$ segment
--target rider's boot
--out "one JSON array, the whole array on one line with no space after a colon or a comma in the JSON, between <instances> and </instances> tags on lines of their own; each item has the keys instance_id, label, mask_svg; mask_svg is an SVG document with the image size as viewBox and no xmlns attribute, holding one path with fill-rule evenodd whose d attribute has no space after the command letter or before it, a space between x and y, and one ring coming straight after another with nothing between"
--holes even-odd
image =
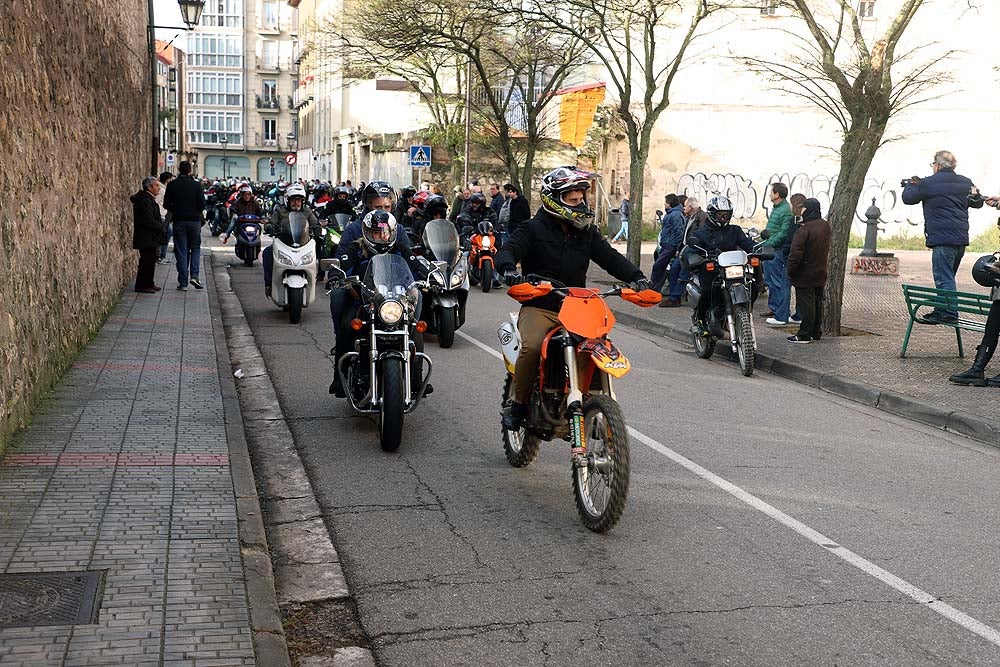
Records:
<instances>
[{"instance_id":1,"label":"rider's boot","mask_svg":"<svg viewBox=\"0 0 1000 667\"><path fill-rule=\"evenodd\" d=\"M503 416L502 423L502 427L508 431L517 431L521 429L523 422L527 415L527 405L512 401L508 413Z\"/></svg>"},{"instance_id":2,"label":"rider's boot","mask_svg":"<svg viewBox=\"0 0 1000 667\"><path fill-rule=\"evenodd\" d=\"M336 362L341 358L337 351L336 347L330 349L330 352L335 361L334 378L329 388L329 393L334 395L338 398L346 398L346 393L343 387L341 377L339 370L336 366Z\"/></svg>"},{"instance_id":3,"label":"rider's boot","mask_svg":"<svg viewBox=\"0 0 1000 667\"><path fill-rule=\"evenodd\" d=\"M983 375L986 367L993 355L994 350L985 344L983 344L977 347L977 353L973 364L967 371L950 376L949 380L953 383L962 385L981 386L987 386L988 382ZM1000 386L1000 381L995 385L989 386ZM990 381L1000 378L1000 376L997 378L991 378Z\"/></svg>"}]
</instances>

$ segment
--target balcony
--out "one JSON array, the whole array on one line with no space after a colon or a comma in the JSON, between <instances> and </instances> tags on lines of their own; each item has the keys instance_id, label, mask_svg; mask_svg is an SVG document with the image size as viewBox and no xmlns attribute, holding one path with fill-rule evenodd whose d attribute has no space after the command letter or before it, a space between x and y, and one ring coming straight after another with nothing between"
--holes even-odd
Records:
<instances>
[{"instance_id":1,"label":"balcony","mask_svg":"<svg viewBox=\"0 0 1000 667\"><path fill-rule=\"evenodd\" d=\"M277 151L281 149L281 141L277 138L268 137L262 134L259 130L254 130L254 146L258 149L270 151Z\"/></svg>"},{"instance_id":2,"label":"balcony","mask_svg":"<svg viewBox=\"0 0 1000 667\"><path fill-rule=\"evenodd\" d=\"M266 57L255 57L255 66L258 71L269 72L287 72L291 71L292 65L290 58Z\"/></svg>"},{"instance_id":3,"label":"balcony","mask_svg":"<svg viewBox=\"0 0 1000 667\"><path fill-rule=\"evenodd\" d=\"M271 97L256 95L256 108L259 110L265 110L278 111L280 108L279 98L276 96Z\"/></svg>"}]
</instances>

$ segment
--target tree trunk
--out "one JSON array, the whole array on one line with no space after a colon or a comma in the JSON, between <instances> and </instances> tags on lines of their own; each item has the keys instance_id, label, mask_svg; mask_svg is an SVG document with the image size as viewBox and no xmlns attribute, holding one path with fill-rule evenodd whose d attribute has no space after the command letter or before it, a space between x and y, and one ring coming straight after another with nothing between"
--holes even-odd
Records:
<instances>
[{"instance_id":1,"label":"tree trunk","mask_svg":"<svg viewBox=\"0 0 1000 667\"><path fill-rule=\"evenodd\" d=\"M630 154L631 158L629 170L629 199L630 203L629 238L626 257L637 266L641 266L641 247L643 232L643 202L645 167L649 151L649 136L652 128L643 127L640 136L634 123L627 123L628 127Z\"/></svg>"},{"instance_id":2,"label":"tree trunk","mask_svg":"<svg viewBox=\"0 0 1000 667\"><path fill-rule=\"evenodd\" d=\"M827 218L831 226L833 235L828 265L829 278L826 288L823 329L826 334L839 336L841 332L845 272L848 258L849 238L866 177L884 132L888 117L877 120L855 118L852 129L847 133L841 148L841 166Z\"/></svg>"},{"instance_id":3,"label":"tree trunk","mask_svg":"<svg viewBox=\"0 0 1000 667\"><path fill-rule=\"evenodd\" d=\"M517 184L520 183L523 192L530 192L532 187L533 165L537 149L537 144L529 140L529 142L525 147L525 151L524 164L521 172L521 176L520 180L514 180L510 182Z\"/></svg>"}]
</instances>

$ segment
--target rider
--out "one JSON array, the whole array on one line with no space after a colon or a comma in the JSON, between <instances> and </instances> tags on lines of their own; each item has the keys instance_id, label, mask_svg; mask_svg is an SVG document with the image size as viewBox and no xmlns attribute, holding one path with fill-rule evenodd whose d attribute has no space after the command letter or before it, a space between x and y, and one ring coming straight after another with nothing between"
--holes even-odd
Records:
<instances>
[{"instance_id":1,"label":"rider","mask_svg":"<svg viewBox=\"0 0 1000 667\"><path fill-rule=\"evenodd\" d=\"M730 224L733 216L733 207L727 196L715 195L709 201L706 208L707 221L691 233L682 252L682 260L698 278L701 289L701 295L692 318L694 325L702 335L706 336L710 333L705 323L705 318L711 305L712 284L715 272L705 270L707 254L716 255L723 252L741 249L748 253L753 252L754 243L740 226Z\"/></svg>"},{"instance_id":2,"label":"rider","mask_svg":"<svg viewBox=\"0 0 1000 667\"><path fill-rule=\"evenodd\" d=\"M480 192L477 192L470 195L466 206L459 214L456 221L456 226L460 235L465 227L478 228L480 222L489 221L495 230L498 224L497 214L487 206L485 195Z\"/></svg>"},{"instance_id":3,"label":"rider","mask_svg":"<svg viewBox=\"0 0 1000 667\"><path fill-rule=\"evenodd\" d=\"M591 182L597 175L570 167L559 167L542 178L541 198L542 207L534 217L522 223L499 252L495 259L497 270L502 273L509 286L523 280L516 272L516 264L520 262L523 273L540 275L571 287L584 287L591 259L618 280L634 283L638 290L648 289L651 285L640 269L611 247L598 228L593 225L594 213L587 202L586 196ZM550 330L558 324L558 312L563 297L555 293L526 302L521 308L518 319L521 345L513 376L514 401L508 414L503 417L503 428L512 431L519 430L527 412L526 404L533 380L538 376L542 341Z\"/></svg>"},{"instance_id":4,"label":"rider","mask_svg":"<svg viewBox=\"0 0 1000 667\"><path fill-rule=\"evenodd\" d=\"M346 186L338 186L334 191L333 198L331 202L327 204L327 208L331 216L337 214L345 214L350 215L352 221L357 218L357 213L350 201L351 197L349 190Z\"/></svg>"},{"instance_id":5,"label":"rider","mask_svg":"<svg viewBox=\"0 0 1000 667\"><path fill-rule=\"evenodd\" d=\"M439 219L443 220L447 219L448 209L448 205L446 200L443 196L430 194L422 191L415 196L414 201L417 206L417 210L414 215L414 222L413 231L418 237L422 235L425 227L428 222L432 220Z\"/></svg>"},{"instance_id":6,"label":"rider","mask_svg":"<svg viewBox=\"0 0 1000 667\"><path fill-rule=\"evenodd\" d=\"M369 212L373 210L382 210L391 213L395 205L395 192L390 184L383 181L372 181L366 185L361 194L362 210L358 218L345 229L342 235L340 243L346 246L362 237L362 230L361 219ZM410 244L406 234L399 234L398 241L402 248L409 250Z\"/></svg>"},{"instance_id":7,"label":"rider","mask_svg":"<svg viewBox=\"0 0 1000 667\"><path fill-rule=\"evenodd\" d=\"M399 195L399 199L395 207L394 214L397 223L408 228L412 226L413 220L411 211L414 207L412 200L417 191L413 186L407 185L402 188Z\"/></svg>"},{"instance_id":8,"label":"rider","mask_svg":"<svg viewBox=\"0 0 1000 667\"><path fill-rule=\"evenodd\" d=\"M252 187L245 183L239 188L239 197L230 209L230 223L224 236L223 243L227 243L237 223L239 216L250 215L260 218L264 215L262 208L259 203L254 197Z\"/></svg>"},{"instance_id":9,"label":"rider","mask_svg":"<svg viewBox=\"0 0 1000 667\"><path fill-rule=\"evenodd\" d=\"M276 206L266 227L265 232L272 235L290 234L290 214L294 212L301 212L306 215L310 231L314 233L317 227L323 226L309 207L305 204L306 196L304 188L298 184L293 184L287 188L285 194L286 204ZM271 297L271 286L273 263L273 246L268 246L262 252L262 262L266 296Z\"/></svg>"},{"instance_id":10,"label":"rider","mask_svg":"<svg viewBox=\"0 0 1000 667\"><path fill-rule=\"evenodd\" d=\"M387 211L375 209L365 214L358 223L362 230L361 237L348 244L341 243L338 251L341 270L348 276L364 277L371 256L389 253L400 255L410 266L411 272L416 276L426 273L426 268L420 259L411 254L408 247L404 248L399 241L405 234L398 234L398 226L393 215ZM331 308L336 340L334 355L336 362L354 347L355 333L350 324L353 314L357 311L356 304L358 297L354 289L350 287L331 290ZM341 382L340 373L335 370L334 379L328 390L341 399L346 396ZM335 294L343 301L338 304L338 311L334 313L333 304ZM414 317L420 318L420 307L419 300ZM426 395L433 391L428 384Z\"/></svg>"}]
</instances>

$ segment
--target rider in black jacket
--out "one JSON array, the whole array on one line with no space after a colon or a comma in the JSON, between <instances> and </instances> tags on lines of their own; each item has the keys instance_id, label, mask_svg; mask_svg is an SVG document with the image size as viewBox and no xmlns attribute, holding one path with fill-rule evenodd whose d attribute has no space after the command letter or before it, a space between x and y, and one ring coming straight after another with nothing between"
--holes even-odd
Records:
<instances>
[{"instance_id":1,"label":"rider in black jacket","mask_svg":"<svg viewBox=\"0 0 1000 667\"><path fill-rule=\"evenodd\" d=\"M534 217L521 224L496 256L496 269L503 274L508 284L515 284L522 279L516 272L516 264L520 261L522 274L536 274L559 282L567 286L584 287L591 259L617 279L634 283L639 290L648 289L651 285L639 268L611 247L598 229L592 225L594 214L586 200L586 194L595 175L572 167L561 167L543 176L541 193L542 207ZM509 413L503 417L503 428L513 431L519 430L527 412L525 403L538 372L542 342L545 336L558 322L558 312L562 299L560 295L550 294L522 304L518 320L521 345L514 373L514 400Z\"/></svg>"},{"instance_id":2,"label":"rider in black jacket","mask_svg":"<svg viewBox=\"0 0 1000 667\"><path fill-rule=\"evenodd\" d=\"M693 318L695 326L699 327L706 336L708 332L704 322L711 304L712 282L716 274L705 269L707 255L716 255L723 252L741 249L748 253L753 252L754 243L739 226L730 224L733 214L733 207L729 199L724 196L716 195L709 200L706 209L708 219L702 226L690 233L687 239L687 244L682 251L682 262L688 266L690 271L698 276L702 295L698 302Z\"/></svg>"}]
</instances>

